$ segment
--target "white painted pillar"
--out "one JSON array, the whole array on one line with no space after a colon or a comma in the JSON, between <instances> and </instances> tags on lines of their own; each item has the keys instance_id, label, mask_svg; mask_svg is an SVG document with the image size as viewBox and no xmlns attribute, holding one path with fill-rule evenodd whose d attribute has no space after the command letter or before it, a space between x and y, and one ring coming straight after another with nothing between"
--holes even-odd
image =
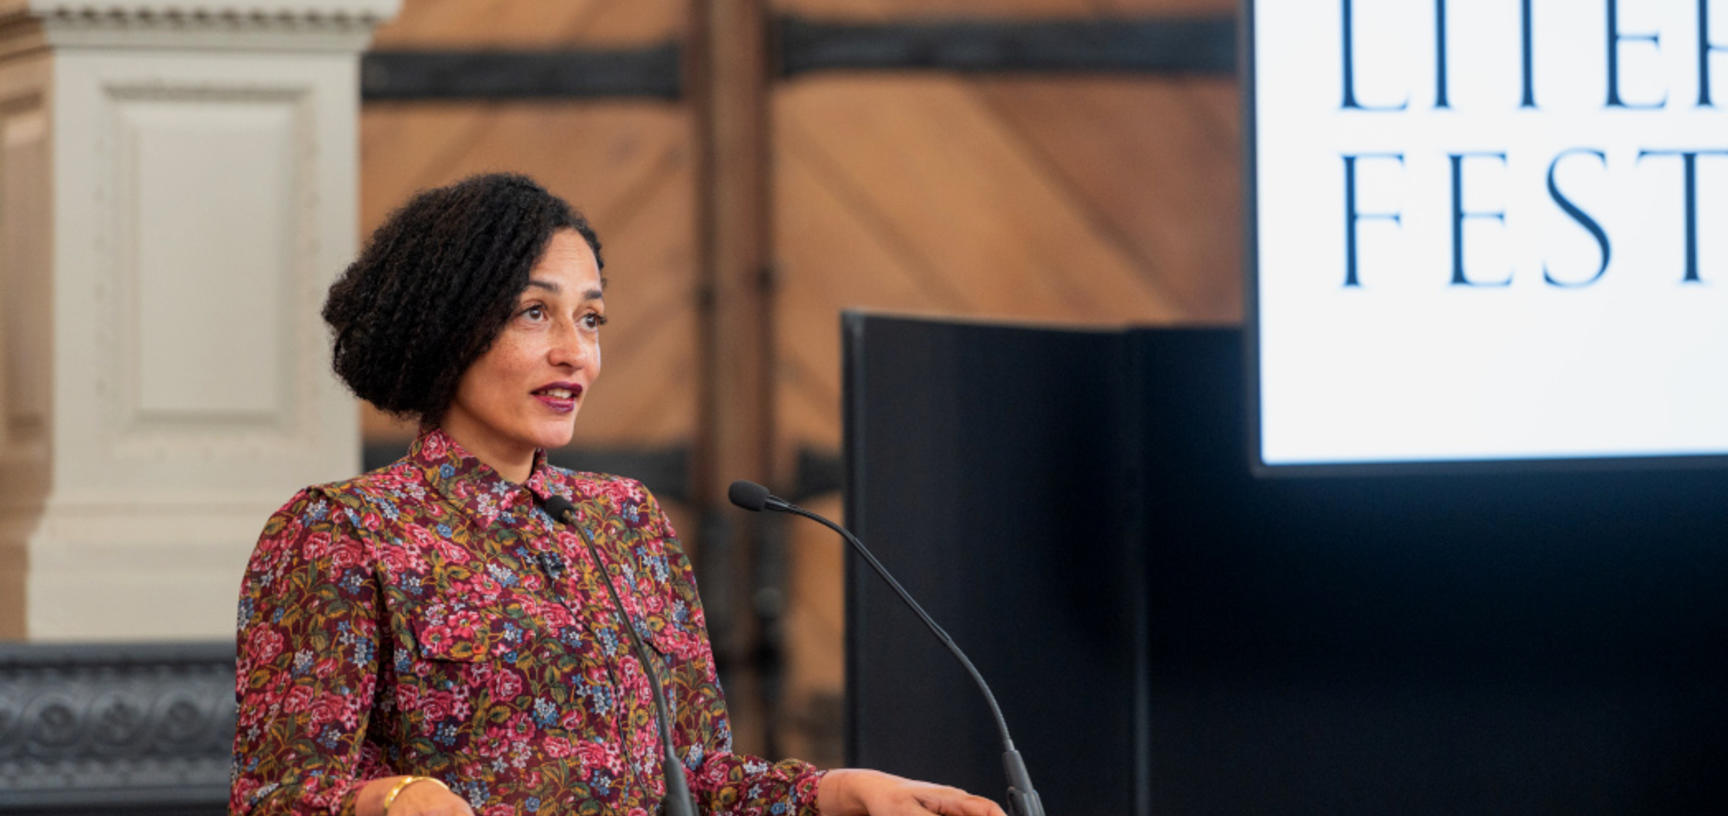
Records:
<instances>
[{"instance_id":1,"label":"white painted pillar","mask_svg":"<svg viewBox=\"0 0 1728 816\"><path fill-rule=\"evenodd\" d=\"M318 314L325 288L356 252L358 57L376 24L394 14L400 0L188 0L184 2L0 0L0 639L109 640L231 637L240 572L266 516L302 485L351 476L360 464L356 405L329 372L327 335Z\"/></svg>"}]
</instances>

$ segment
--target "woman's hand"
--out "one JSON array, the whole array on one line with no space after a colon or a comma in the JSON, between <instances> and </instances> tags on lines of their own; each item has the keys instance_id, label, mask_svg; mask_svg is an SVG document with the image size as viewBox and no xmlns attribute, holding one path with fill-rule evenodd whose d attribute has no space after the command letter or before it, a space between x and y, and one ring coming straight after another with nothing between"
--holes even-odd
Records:
<instances>
[{"instance_id":1,"label":"woman's hand","mask_svg":"<svg viewBox=\"0 0 1728 816\"><path fill-rule=\"evenodd\" d=\"M426 780L419 780L402 788L389 806L387 816L474 816L474 812L466 801L441 784ZM385 816L384 799L390 790L406 778L402 776L375 778L361 788L356 803L357 816Z\"/></svg>"},{"instance_id":2,"label":"woman's hand","mask_svg":"<svg viewBox=\"0 0 1728 816\"><path fill-rule=\"evenodd\" d=\"M933 813L942 816L1005 816L1002 808L992 801L956 788L912 780L872 770L858 769L834 769L825 774L818 787L818 809L825 816L928 816Z\"/></svg>"}]
</instances>

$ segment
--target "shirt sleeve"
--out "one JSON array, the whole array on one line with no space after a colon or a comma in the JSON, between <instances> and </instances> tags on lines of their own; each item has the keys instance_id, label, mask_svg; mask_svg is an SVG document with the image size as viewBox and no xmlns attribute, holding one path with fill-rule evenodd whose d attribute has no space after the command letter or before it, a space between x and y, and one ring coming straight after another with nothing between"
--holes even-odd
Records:
<instances>
[{"instance_id":1,"label":"shirt sleeve","mask_svg":"<svg viewBox=\"0 0 1728 816\"><path fill-rule=\"evenodd\" d=\"M817 785L825 772L802 760L788 759L776 762L732 751L732 737L723 694L719 684L693 570L671 526L657 504L652 506L667 558L674 607L680 607L680 625L691 637L689 665L675 673L673 682L675 742L680 746L693 796L701 813L717 816L816 816Z\"/></svg>"},{"instance_id":2,"label":"shirt sleeve","mask_svg":"<svg viewBox=\"0 0 1728 816\"><path fill-rule=\"evenodd\" d=\"M377 685L381 599L370 545L361 533L362 518L314 488L298 494L267 521L242 580L237 621L237 720L229 811L236 816L333 814L351 816L360 786L361 747Z\"/></svg>"}]
</instances>

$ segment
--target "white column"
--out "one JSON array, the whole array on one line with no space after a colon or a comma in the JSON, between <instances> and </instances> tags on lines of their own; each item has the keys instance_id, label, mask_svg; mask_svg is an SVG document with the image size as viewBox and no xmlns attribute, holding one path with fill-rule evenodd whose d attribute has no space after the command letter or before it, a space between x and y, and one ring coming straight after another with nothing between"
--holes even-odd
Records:
<instances>
[{"instance_id":1,"label":"white column","mask_svg":"<svg viewBox=\"0 0 1728 816\"><path fill-rule=\"evenodd\" d=\"M175 3L0 0L0 637L42 641L230 637L240 572L265 518L301 485L351 476L359 467L358 419L354 401L329 373L327 336L318 314L325 288L356 252L358 59L374 25L393 14L400 0L196 0Z\"/></svg>"}]
</instances>

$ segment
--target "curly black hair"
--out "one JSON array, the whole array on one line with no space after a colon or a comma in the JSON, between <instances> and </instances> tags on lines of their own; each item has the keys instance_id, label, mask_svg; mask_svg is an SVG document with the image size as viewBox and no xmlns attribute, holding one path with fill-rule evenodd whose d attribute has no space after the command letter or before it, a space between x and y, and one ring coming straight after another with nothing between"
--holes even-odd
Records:
<instances>
[{"instance_id":1,"label":"curly black hair","mask_svg":"<svg viewBox=\"0 0 1728 816\"><path fill-rule=\"evenodd\" d=\"M582 236L602 266L600 242L583 215L526 176L497 173L474 176L448 186L422 191L393 213L372 235L360 255L331 287L321 315L334 334L333 368L355 395L398 417L418 420L422 426L437 426L451 403L462 373L490 347L511 314L553 232L572 228Z\"/></svg>"}]
</instances>

